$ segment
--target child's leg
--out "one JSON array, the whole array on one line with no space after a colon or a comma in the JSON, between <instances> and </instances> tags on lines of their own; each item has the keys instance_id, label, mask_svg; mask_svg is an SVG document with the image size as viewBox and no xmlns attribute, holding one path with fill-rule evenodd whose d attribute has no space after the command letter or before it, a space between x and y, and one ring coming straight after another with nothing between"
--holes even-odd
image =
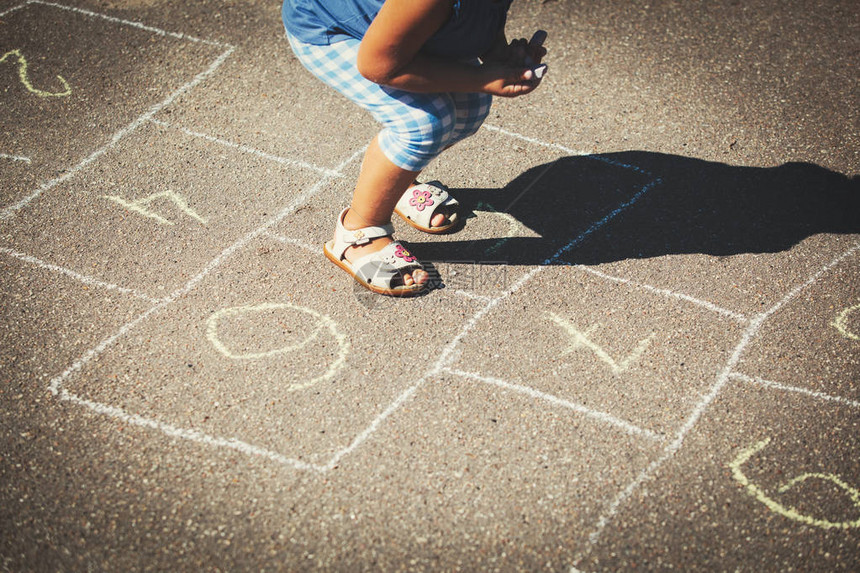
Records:
<instances>
[{"instance_id":1,"label":"child's leg","mask_svg":"<svg viewBox=\"0 0 860 573\"><path fill-rule=\"evenodd\" d=\"M344 218L344 227L353 230L369 226L379 226L389 223L396 203L403 193L414 180L419 172L402 169L390 161L380 149L377 136L372 141L366 151L349 210ZM344 255L351 263L363 256L380 250L393 240L389 237L382 237L366 245L354 246L347 250ZM417 270L403 276L404 285L424 284L430 276L423 270Z\"/></svg>"},{"instance_id":2,"label":"child's leg","mask_svg":"<svg viewBox=\"0 0 860 573\"><path fill-rule=\"evenodd\" d=\"M448 94L418 94L390 89L368 81L358 73L355 63L359 42L355 40L348 40L327 46L306 45L289 38L294 51L302 64L323 81L371 113L385 128L371 143L366 153L350 210L344 220L345 227L352 229L389 223L396 203L422 169L450 143L457 121L454 99ZM380 237L369 244L348 249L344 254L347 260L354 261L360 256L382 249L392 239ZM404 281L408 286L413 279L420 283L427 281L426 274L416 270L415 277L405 276Z\"/></svg>"}]
</instances>

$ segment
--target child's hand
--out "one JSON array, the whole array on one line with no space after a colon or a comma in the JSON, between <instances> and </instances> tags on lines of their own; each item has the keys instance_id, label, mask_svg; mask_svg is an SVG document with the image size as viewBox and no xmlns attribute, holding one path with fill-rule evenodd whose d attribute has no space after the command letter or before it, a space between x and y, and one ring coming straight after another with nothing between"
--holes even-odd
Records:
<instances>
[{"instance_id":1,"label":"child's hand","mask_svg":"<svg viewBox=\"0 0 860 573\"><path fill-rule=\"evenodd\" d=\"M502 34L492 49L481 58L485 62L483 67L488 79L485 83L485 92L504 97L514 97L527 94L534 90L539 84L541 79L533 70L540 65L547 51L542 45L546 36L546 32L540 31L529 41L522 38L513 40L509 44Z\"/></svg>"},{"instance_id":2,"label":"child's hand","mask_svg":"<svg viewBox=\"0 0 860 573\"><path fill-rule=\"evenodd\" d=\"M514 66L498 63L488 63L478 68L483 77L483 91L489 94L502 97L515 97L527 94L537 88L541 80L537 78L531 68L526 67Z\"/></svg>"}]
</instances>

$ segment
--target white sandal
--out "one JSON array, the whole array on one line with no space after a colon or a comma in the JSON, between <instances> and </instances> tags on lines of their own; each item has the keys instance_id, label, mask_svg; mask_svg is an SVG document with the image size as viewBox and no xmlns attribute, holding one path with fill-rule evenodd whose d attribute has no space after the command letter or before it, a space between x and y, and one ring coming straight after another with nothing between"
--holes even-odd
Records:
<instances>
[{"instance_id":1,"label":"white sandal","mask_svg":"<svg viewBox=\"0 0 860 573\"><path fill-rule=\"evenodd\" d=\"M323 250L326 257L349 274L360 284L375 293L394 296L412 296L427 289L427 283L408 285L402 284L404 272L423 268L416 258L398 241L392 242L379 251L364 256L351 263L343 255L349 247L368 244L374 239L393 235L394 228L390 223L383 226L372 226L354 230L347 230L343 225L343 219L349 208L345 208L338 216L335 234L335 239L324 244ZM397 285L395 280L400 280L401 284Z\"/></svg>"},{"instance_id":2,"label":"white sandal","mask_svg":"<svg viewBox=\"0 0 860 573\"><path fill-rule=\"evenodd\" d=\"M447 191L447 187L440 182L435 180L426 183L416 184L409 187L397 203L394 212L415 228L426 233L437 234L446 232L456 225L458 217L453 208L460 205ZM447 217L448 221L445 225L433 227L430 222L433 216L442 205L452 207L451 212Z\"/></svg>"}]
</instances>

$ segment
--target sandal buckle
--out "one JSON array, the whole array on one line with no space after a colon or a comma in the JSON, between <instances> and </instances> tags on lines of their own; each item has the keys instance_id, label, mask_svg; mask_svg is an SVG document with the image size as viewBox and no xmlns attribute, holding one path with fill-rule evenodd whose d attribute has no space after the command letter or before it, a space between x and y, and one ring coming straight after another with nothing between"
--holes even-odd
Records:
<instances>
[{"instance_id":1,"label":"sandal buckle","mask_svg":"<svg viewBox=\"0 0 860 573\"><path fill-rule=\"evenodd\" d=\"M362 230L357 230L352 232L353 236L353 245L361 245L365 244L370 243L370 238L368 238Z\"/></svg>"}]
</instances>

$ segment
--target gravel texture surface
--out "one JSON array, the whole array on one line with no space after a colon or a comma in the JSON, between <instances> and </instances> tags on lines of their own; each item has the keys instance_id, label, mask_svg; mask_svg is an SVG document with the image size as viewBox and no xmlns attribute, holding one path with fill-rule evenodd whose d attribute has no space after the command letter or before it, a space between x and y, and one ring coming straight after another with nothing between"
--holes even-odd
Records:
<instances>
[{"instance_id":1,"label":"gravel texture surface","mask_svg":"<svg viewBox=\"0 0 860 573\"><path fill-rule=\"evenodd\" d=\"M439 276L427 295L401 301L368 294L321 255L337 213L347 204L374 122L305 72L288 50L277 0L169 2L165 0L0 1L0 571L384 571L859 570L860 564L860 9L854 1L732 2L516 0L509 16L510 37L546 29L549 70L540 89L527 98L497 101L482 131L433 162L423 178L444 180L462 203L466 225L449 235L427 236L396 220L397 235Z\"/></svg>"}]
</instances>

